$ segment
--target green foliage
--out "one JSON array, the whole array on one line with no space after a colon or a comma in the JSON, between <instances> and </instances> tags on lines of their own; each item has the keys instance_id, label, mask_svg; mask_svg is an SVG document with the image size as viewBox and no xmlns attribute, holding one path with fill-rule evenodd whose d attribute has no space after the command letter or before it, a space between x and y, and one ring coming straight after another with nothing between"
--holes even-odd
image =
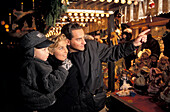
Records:
<instances>
[{"instance_id":1,"label":"green foliage","mask_svg":"<svg viewBox=\"0 0 170 112\"><path fill-rule=\"evenodd\" d=\"M47 12L47 14L45 18L44 18L46 22L46 25L49 26L55 26L56 20L59 19L60 15L64 13L65 13L66 9L67 11L67 6L63 5L61 2L61 0L51 0L49 1L50 3L49 9L52 9L48 11L50 12Z\"/></svg>"},{"instance_id":2,"label":"green foliage","mask_svg":"<svg viewBox=\"0 0 170 112\"><path fill-rule=\"evenodd\" d=\"M55 26L57 18L58 20L59 18L61 15L61 14L65 13L66 9L67 11L67 6L61 3L61 0L39 0L35 2L37 3L35 9L36 7L35 11L36 9L36 13L35 15L37 19L36 26L38 26L38 30L39 30L44 33L47 33L49 29L53 26Z\"/></svg>"}]
</instances>

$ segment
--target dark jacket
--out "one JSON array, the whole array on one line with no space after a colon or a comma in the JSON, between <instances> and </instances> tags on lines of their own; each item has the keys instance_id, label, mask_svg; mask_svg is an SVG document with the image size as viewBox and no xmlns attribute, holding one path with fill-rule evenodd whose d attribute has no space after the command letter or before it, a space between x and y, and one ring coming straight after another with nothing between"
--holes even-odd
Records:
<instances>
[{"instance_id":1,"label":"dark jacket","mask_svg":"<svg viewBox=\"0 0 170 112\"><path fill-rule=\"evenodd\" d=\"M26 56L24 60L25 60L21 68L19 79L20 91L20 93L22 104L29 109L35 110L39 109L43 109L48 107L55 103L56 99L54 94L64 83L69 72L62 67L58 67L58 68L53 70L51 65L46 61L44 61L34 58L30 56Z\"/></svg>"},{"instance_id":2,"label":"dark jacket","mask_svg":"<svg viewBox=\"0 0 170 112\"><path fill-rule=\"evenodd\" d=\"M80 71L81 79L83 83L89 90L93 96L94 102L95 102L95 106L97 111L101 110L104 106L105 102L105 93L103 90L103 85L104 87L103 80L102 67L101 62L112 62L117 60L130 54L136 49L132 43L132 41L131 41L127 43L121 44L119 46L107 47L109 46L105 44L101 44L95 41L91 40L87 40L86 43L87 43L85 46L85 51L79 53L80 56L77 56L78 62L77 60L78 66L81 62L83 65L83 71Z\"/></svg>"},{"instance_id":3,"label":"dark jacket","mask_svg":"<svg viewBox=\"0 0 170 112\"><path fill-rule=\"evenodd\" d=\"M151 54L155 54L159 57L161 52L160 51L160 46L157 40L153 38L151 34L150 33L147 37L147 42L142 44L142 46L141 50L146 49L150 49L151 50Z\"/></svg>"},{"instance_id":4,"label":"dark jacket","mask_svg":"<svg viewBox=\"0 0 170 112\"><path fill-rule=\"evenodd\" d=\"M51 106L47 108L40 111L38 112L57 112L55 111L62 112L77 112L74 109L75 106L77 106L78 102L79 86L82 84L79 84L79 78L78 74L79 74L76 66L73 64L71 68L70 70L69 68L69 73L64 84L59 90L55 92L55 96L57 99L54 105ZM54 57L56 56L50 55L48 59L48 61L53 68L58 68L61 64L62 62L59 60ZM82 112L81 109L80 112Z\"/></svg>"},{"instance_id":5,"label":"dark jacket","mask_svg":"<svg viewBox=\"0 0 170 112\"><path fill-rule=\"evenodd\" d=\"M162 38L164 45L164 54L165 56L169 57L169 61L170 59L170 32L166 31L163 36Z\"/></svg>"}]
</instances>

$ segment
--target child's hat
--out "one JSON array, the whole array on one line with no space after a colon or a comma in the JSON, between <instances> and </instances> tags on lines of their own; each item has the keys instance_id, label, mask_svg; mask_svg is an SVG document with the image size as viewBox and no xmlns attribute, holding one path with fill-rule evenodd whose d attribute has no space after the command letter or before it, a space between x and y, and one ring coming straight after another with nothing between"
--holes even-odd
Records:
<instances>
[{"instance_id":1,"label":"child's hat","mask_svg":"<svg viewBox=\"0 0 170 112\"><path fill-rule=\"evenodd\" d=\"M43 48L47 47L51 44L53 43L53 42L47 39L44 34L43 34L38 31L34 31L30 32L24 35L21 40L20 43L21 47L23 47L25 49L29 49L34 47L37 48Z\"/></svg>"}]
</instances>

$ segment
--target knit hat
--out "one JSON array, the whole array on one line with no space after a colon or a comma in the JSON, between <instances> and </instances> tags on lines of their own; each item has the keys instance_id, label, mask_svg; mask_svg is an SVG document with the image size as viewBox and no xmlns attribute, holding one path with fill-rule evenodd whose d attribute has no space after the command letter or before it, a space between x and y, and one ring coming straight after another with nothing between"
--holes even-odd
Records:
<instances>
[{"instance_id":1,"label":"knit hat","mask_svg":"<svg viewBox=\"0 0 170 112\"><path fill-rule=\"evenodd\" d=\"M20 44L22 48L27 50L34 47L37 48L43 48L47 47L51 44L53 43L53 42L47 39L44 34L43 34L38 31L33 31L31 32L30 32L24 35L21 40L20 43Z\"/></svg>"}]
</instances>

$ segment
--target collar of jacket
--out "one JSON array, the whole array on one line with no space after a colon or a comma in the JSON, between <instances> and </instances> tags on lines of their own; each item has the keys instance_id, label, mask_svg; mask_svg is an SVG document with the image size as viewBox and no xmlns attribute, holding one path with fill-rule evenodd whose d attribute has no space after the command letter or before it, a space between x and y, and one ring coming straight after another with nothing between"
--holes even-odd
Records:
<instances>
[{"instance_id":1,"label":"collar of jacket","mask_svg":"<svg viewBox=\"0 0 170 112\"><path fill-rule=\"evenodd\" d=\"M42 63L49 64L48 61L44 61L40 59L31 57L26 56L28 57L25 57L25 60L29 61L27 60L38 61Z\"/></svg>"}]
</instances>

